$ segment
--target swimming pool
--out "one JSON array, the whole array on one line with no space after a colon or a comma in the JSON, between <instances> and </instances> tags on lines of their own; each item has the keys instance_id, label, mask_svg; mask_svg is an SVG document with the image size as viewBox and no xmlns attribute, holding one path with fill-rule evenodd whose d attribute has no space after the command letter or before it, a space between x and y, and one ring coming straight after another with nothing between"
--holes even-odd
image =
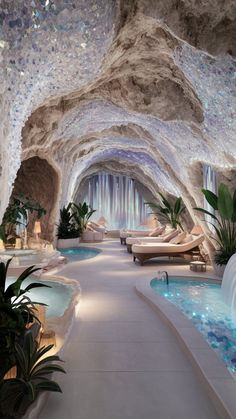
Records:
<instances>
[{"instance_id":1,"label":"swimming pool","mask_svg":"<svg viewBox=\"0 0 236 419\"><path fill-rule=\"evenodd\" d=\"M38 280L37 278L29 277L22 283L22 288L26 288L26 286L33 282L40 283L50 286L52 288L38 288L30 290L26 295L33 301L41 302L47 304L46 311L46 318L51 317L58 317L62 316L69 305L71 299L74 292L74 287L69 284L64 284L56 281ZM8 277L6 282L6 286L8 286L17 279L13 277Z\"/></svg>"},{"instance_id":2,"label":"swimming pool","mask_svg":"<svg viewBox=\"0 0 236 419\"><path fill-rule=\"evenodd\" d=\"M70 260L72 261L83 260L92 258L96 257L100 252L101 254L101 250L95 248L83 247L76 247L74 248L60 249L61 254L66 257Z\"/></svg>"},{"instance_id":3,"label":"swimming pool","mask_svg":"<svg viewBox=\"0 0 236 419\"><path fill-rule=\"evenodd\" d=\"M169 286L164 282L154 278L151 282L152 289L161 296L169 301L179 308L194 324L200 333L202 333L209 344L218 354L223 361L236 378L236 323L235 318L232 314L231 310L224 302L222 298L221 288L220 284L216 284L199 281L182 279L178 280L173 278L169 280Z\"/></svg>"}]
</instances>

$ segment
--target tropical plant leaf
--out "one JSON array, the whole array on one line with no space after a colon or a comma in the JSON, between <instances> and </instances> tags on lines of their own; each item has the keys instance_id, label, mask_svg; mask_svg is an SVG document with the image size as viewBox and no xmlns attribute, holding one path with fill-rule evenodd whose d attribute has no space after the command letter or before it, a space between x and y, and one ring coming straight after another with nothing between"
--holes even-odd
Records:
<instances>
[{"instance_id":1,"label":"tropical plant leaf","mask_svg":"<svg viewBox=\"0 0 236 419\"><path fill-rule=\"evenodd\" d=\"M47 357L38 362L37 363L34 367L31 372L31 374L34 374L34 372L39 371L41 367L46 365L47 367L47 364L51 362L60 361L60 358L56 355L50 355L52 356L47 356Z\"/></svg>"},{"instance_id":2,"label":"tropical plant leaf","mask_svg":"<svg viewBox=\"0 0 236 419\"><path fill-rule=\"evenodd\" d=\"M34 378L39 378L39 376L42 376L50 374L53 372L59 372L66 373L66 371L61 366L57 364L52 364L54 365L45 366L39 369L34 371Z\"/></svg>"},{"instance_id":3,"label":"tropical plant leaf","mask_svg":"<svg viewBox=\"0 0 236 419\"><path fill-rule=\"evenodd\" d=\"M10 299L14 297L18 297L21 295L20 291L22 282L29 276L35 272L40 270L42 268L35 268L34 266L30 266L24 271L22 273L13 284L10 285L5 292L5 299L9 300Z\"/></svg>"},{"instance_id":4,"label":"tropical plant leaf","mask_svg":"<svg viewBox=\"0 0 236 419\"><path fill-rule=\"evenodd\" d=\"M236 190L232 197L227 185L221 183L218 189L218 197L210 191L206 190L202 190L204 194L214 210L218 210L218 214L217 216L202 208L194 208L197 210L212 217L214 222L207 221L207 223L211 224L214 230L215 234L212 238L215 240L218 245L215 256L215 260L217 264L222 265L227 263L232 254L236 253L236 228L235 224L236 220Z\"/></svg>"},{"instance_id":5,"label":"tropical plant leaf","mask_svg":"<svg viewBox=\"0 0 236 419\"><path fill-rule=\"evenodd\" d=\"M232 216L231 221L235 223L236 221L236 191L235 189L233 196L233 212Z\"/></svg>"},{"instance_id":6,"label":"tropical plant leaf","mask_svg":"<svg viewBox=\"0 0 236 419\"><path fill-rule=\"evenodd\" d=\"M214 219L219 222L217 217L212 213L204 209L199 207L197 207L193 208L193 209L203 213L210 216Z\"/></svg>"},{"instance_id":7,"label":"tropical plant leaf","mask_svg":"<svg viewBox=\"0 0 236 419\"><path fill-rule=\"evenodd\" d=\"M44 380L44 381L42 380L41 382L36 384L36 387L37 391L43 391L58 392L62 393L62 391L60 387L56 382L51 380L52 381Z\"/></svg>"},{"instance_id":8,"label":"tropical plant leaf","mask_svg":"<svg viewBox=\"0 0 236 419\"><path fill-rule=\"evenodd\" d=\"M177 214L178 214L181 208L182 198L180 197L176 199L174 207L174 213Z\"/></svg>"},{"instance_id":9,"label":"tropical plant leaf","mask_svg":"<svg viewBox=\"0 0 236 419\"><path fill-rule=\"evenodd\" d=\"M3 225L0 225L0 239L3 240L3 241L5 244L7 240L6 237L5 230Z\"/></svg>"},{"instance_id":10,"label":"tropical plant leaf","mask_svg":"<svg viewBox=\"0 0 236 419\"><path fill-rule=\"evenodd\" d=\"M226 184L221 183L218 189L218 210L222 218L226 220L231 220L233 213L233 199L228 188Z\"/></svg>"},{"instance_id":11,"label":"tropical plant leaf","mask_svg":"<svg viewBox=\"0 0 236 419\"><path fill-rule=\"evenodd\" d=\"M207 189L202 189L202 191L207 201L214 210L218 210L218 198L216 194L215 194L211 191Z\"/></svg>"},{"instance_id":12,"label":"tropical plant leaf","mask_svg":"<svg viewBox=\"0 0 236 419\"><path fill-rule=\"evenodd\" d=\"M4 299L4 295L6 279L6 267L4 263L2 261L0 264L0 301Z\"/></svg>"},{"instance_id":13,"label":"tropical plant leaf","mask_svg":"<svg viewBox=\"0 0 236 419\"><path fill-rule=\"evenodd\" d=\"M27 408L36 398L40 391L61 392L61 387L47 376L55 372L65 373L65 370L59 365L53 362L62 360L56 355L45 357L46 352L50 350L54 345L50 345L42 348L38 348L38 343L34 341L31 331L25 337L22 347L18 344L15 345L16 352L17 378L5 380L1 383L0 392L0 400L1 410L7 419L9 414L14 417L22 416Z\"/></svg>"},{"instance_id":14,"label":"tropical plant leaf","mask_svg":"<svg viewBox=\"0 0 236 419\"><path fill-rule=\"evenodd\" d=\"M30 291L32 289L45 287L49 288L53 288L51 286L41 283L32 283L30 284L22 291L26 292Z\"/></svg>"},{"instance_id":15,"label":"tropical plant leaf","mask_svg":"<svg viewBox=\"0 0 236 419\"><path fill-rule=\"evenodd\" d=\"M171 210L171 205L168 201L164 196L163 194L159 192L160 197L161 196L163 204L166 205L164 206L170 210Z\"/></svg>"}]
</instances>

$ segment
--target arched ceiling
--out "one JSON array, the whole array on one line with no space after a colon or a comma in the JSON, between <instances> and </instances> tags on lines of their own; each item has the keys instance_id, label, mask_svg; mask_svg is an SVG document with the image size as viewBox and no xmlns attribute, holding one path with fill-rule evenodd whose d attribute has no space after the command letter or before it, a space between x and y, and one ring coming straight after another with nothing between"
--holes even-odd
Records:
<instances>
[{"instance_id":1,"label":"arched ceiling","mask_svg":"<svg viewBox=\"0 0 236 419\"><path fill-rule=\"evenodd\" d=\"M227 171L236 165L236 83L235 36L236 8L234 0L213 0L209 2L193 0L80 0L76 2L68 0L34 0L26 6L24 1L20 0L13 5L3 0L0 7L0 18L2 25L0 44L0 84L2 123L0 128L2 201L0 213L4 210L21 160L31 155L44 155L59 168L63 180L61 199L66 202L75 193L78 183L86 176L103 168L132 175L155 192L157 184L160 189L174 194L183 193L196 200L196 186L189 175L197 162L206 162Z\"/></svg>"},{"instance_id":2,"label":"arched ceiling","mask_svg":"<svg viewBox=\"0 0 236 419\"><path fill-rule=\"evenodd\" d=\"M71 180L68 184L67 192L68 192L67 200L72 199L75 192L79 187L80 183L85 177L103 170L114 174L125 174L137 180L141 183L147 186L154 196L157 195L158 190L164 190L173 195L177 195L179 191L177 187L174 188L171 177L167 171L162 168L146 151L140 152L132 151L131 148L128 152L121 148L120 148L114 146L105 152L101 149L100 154L97 150L91 155L89 161L88 159L84 160L84 164L78 161L78 167L75 166L74 170L71 174Z\"/></svg>"}]
</instances>

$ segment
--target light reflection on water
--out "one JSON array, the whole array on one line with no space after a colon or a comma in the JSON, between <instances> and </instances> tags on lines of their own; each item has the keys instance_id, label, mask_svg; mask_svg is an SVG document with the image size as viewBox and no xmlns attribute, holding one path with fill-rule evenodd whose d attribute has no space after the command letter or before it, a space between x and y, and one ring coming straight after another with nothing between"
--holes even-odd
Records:
<instances>
[{"instance_id":1,"label":"light reflection on water","mask_svg":"<svg viewBox=\"0 0 236 419\"><path fill-rule=\"evenodd\" d=\"M195 326L203 335L209 344L218 354L227 366L230 371L236 375L236 323L235 318L230 309L223 301L221 291L221 286L218 284L210 284L206 282L170 279L169 286L164 282L154 278L151 282L151 286L154 291L175 305L193 322Z\"/></svg>"}]
</instances>

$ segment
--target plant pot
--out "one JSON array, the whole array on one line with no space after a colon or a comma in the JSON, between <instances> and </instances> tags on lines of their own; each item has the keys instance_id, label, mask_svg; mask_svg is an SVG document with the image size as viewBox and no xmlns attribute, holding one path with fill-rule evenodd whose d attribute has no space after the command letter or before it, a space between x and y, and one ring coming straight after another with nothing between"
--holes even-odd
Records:
<instances>
[{"instance_id":1,"label":"plant pot","mask_svg":"<svg viewBox=\"0 0 236 419\"><path fill-rule=\"evenodd\" d=\"M57 247L58 249L62 249L74 247L78 247L80 242L80 237L76 238L64 239L58 239L57 243Z\"/></svg>"}]
</instances>

